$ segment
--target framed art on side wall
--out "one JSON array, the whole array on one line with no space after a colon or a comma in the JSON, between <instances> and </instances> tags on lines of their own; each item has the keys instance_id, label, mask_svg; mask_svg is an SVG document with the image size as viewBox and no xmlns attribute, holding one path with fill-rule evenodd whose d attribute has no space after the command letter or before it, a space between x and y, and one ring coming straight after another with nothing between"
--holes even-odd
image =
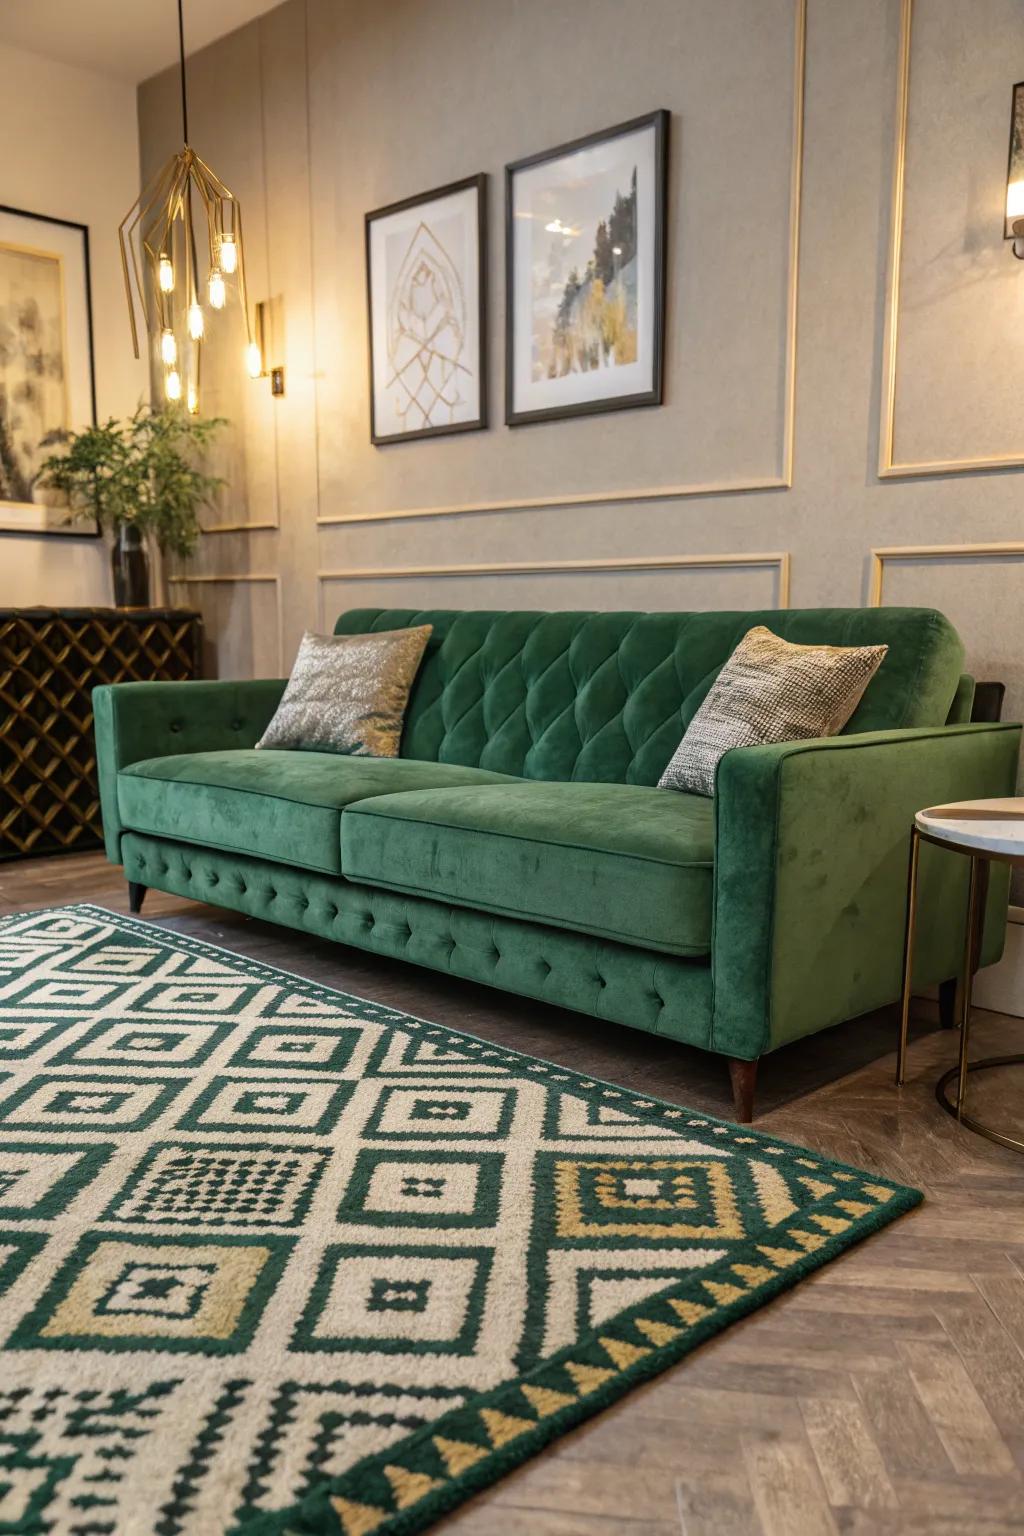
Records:
<instances>
[{"instance_id":1,"label":"framed art on side wall","mask_svg":"<svg viewBox=\"0 0 1024 1536\"><path fill-rule=\"evenodd\" d=\"M662 402L668 111L658 111L506 166L506 423L515 425Z\"/></svg>"},{"instance_id":2,"label":"framed art on side wall","mask_svg":"<svg viewBox=\"0 0 1024 1536\"><path fill-rule=\"evenodd\" d=\"M486 285L486 176L481 174L366 214L366 253L370 345L370 393L371 441L377 445L485 427L487 412Z\"/></svg>"},{"instance_id":3,"label":"framed art on side wall","mask_svg":"<svg viewBox=\"0 0 1024 1536\"><path fill-rule=\"evenodd\" d=\"M59 445L61 433L96 422L88 232L84 225L0 206L0 532L89 536L89 525L69 524L63 495L39 485L40 465Z\"/></svg>"}]
</instances>

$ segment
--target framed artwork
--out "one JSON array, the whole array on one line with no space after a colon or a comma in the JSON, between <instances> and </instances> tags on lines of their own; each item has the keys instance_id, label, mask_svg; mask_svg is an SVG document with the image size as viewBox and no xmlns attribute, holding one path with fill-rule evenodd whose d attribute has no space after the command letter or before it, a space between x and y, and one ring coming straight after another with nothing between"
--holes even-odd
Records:
<instances>
[{"instance_id":1,"label":"framed artwork","mask_svg":"<svg viewBox=\"0 0 1024 1536\"><path fill-rule=\"evenodd\" d=\"M42 461L56 448L60 432L96 423L88 232L86 226L0 205L0 532L96 536L99 530L82 523L68 524L64 497L37 484Z\"/></svg>"},{"instance_id":2,"label":"framed artwork","mask_svg":"<svg viewBox=\"0 0 1024 1536\"><path fill-rule=\"evenodd\" d=\"M366 250L370 348L371 441L378 445L483 428L487 417L486 286L486 176L481 174L366 214Z\"/></svg>"},{"instance_id":3,"label":"framed artwork","mask_svg":"<svg viewBox=\"0 0 1024 1536\"><path fill-rule=\"evenodd\" d=\"M1007 181L1007 200L1004 233L1007 239L1015 239L1013 224L1024 217L1024 80L1013 86L1010 139Z\"/></svg>"},{"instance_id":4,"label":"framed artwork","mask_svg":"<svg viewBox=\"0 0 1024 1536\"><path fill-rule=\"evenodd\" d=\"M515 425L662 402L666 175L669 113L658 111L506 166L506 423Z\"/></svg>"}]
</instances>

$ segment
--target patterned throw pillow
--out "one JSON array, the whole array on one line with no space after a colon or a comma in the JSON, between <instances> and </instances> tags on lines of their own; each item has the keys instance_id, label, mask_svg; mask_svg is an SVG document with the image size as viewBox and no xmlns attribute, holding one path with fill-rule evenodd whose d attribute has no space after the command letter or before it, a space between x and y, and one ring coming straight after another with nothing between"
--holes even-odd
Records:
<instances>
[{"instance_id":1,"label":"patterned throw pillow","mask_svg":"<svg viewBox=\"0 0 1024 1536\"><path fill-rule=\"evenodd\" d=\"M304 635L281 702L256 748L313 749L351 755L397 758L408 697L433 626L426 625L407 629L345 636Z\"/></svg>"},{"instance_id":2,"label":"patterned throw pillow","mask_svg":"<svg viewBox=\"0 0 1024 1536\"><path fill-rule=\"evenodd\" d=\"M748 631L731 655L695 714L658 785L712 797L719 760L731 748L833 735L847 723L887 652L888 646L846 647L792 644L760 625Z\"/></svg>"}]
</instances>

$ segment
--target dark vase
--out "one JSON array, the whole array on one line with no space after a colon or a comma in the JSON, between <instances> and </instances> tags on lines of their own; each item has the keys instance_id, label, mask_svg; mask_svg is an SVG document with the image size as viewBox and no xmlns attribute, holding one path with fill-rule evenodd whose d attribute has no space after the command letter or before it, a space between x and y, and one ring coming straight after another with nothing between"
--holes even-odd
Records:
<instances>
[{"instance_id":1,"label":"dark vase","mask_svg":"<svg viewBox=\"0 0 1024 1536\"><path fill-rule=\"evenodd\" d=\"M122 523L116 528L111 555L115 603L118 608L144 608L149 606L149 569L147 556L140 530L134 524Z\"/></svg>"}]
</instances>

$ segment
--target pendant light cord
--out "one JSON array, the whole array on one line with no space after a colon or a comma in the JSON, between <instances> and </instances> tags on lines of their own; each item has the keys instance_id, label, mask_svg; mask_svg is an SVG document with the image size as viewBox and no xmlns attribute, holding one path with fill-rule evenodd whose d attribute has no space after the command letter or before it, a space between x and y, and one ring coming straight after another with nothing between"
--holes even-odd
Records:
<instances>
[{"instance_id":1,"label":"pendant light cord","mask_svg":"<svg viewBox=\"0 0 1024 1536\"><path fill-rule=\"evenodd\" d=\"M180 74L182 113L183 139L186 146L189 144L186 81L185 56L183 14L183 0L178 0L179 41L180 59Z\"/></svg>"}]
</instances>

